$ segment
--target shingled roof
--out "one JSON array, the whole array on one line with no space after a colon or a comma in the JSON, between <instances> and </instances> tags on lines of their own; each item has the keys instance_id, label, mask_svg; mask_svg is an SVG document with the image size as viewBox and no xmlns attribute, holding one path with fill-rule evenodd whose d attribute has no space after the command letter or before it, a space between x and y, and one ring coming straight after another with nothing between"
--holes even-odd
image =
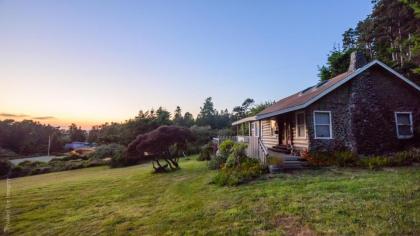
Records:
<instances>
[{"instance_id":1,"label":"shingled roof","mask_svg":"<svg viewBox=\"0 0 420 236\"><path fill-rule=\"evenodd\" d=\"M256 119L259 120L271 117L293 111L305 108L311 104L348 81L355 77L361 73L374 65L378 65L384 68L404 81L412 86L416 89L420 91L420 87L380 61L375 60L358 69L353 71L348 71L337 76L323 83L319 83L316 85L303 90L290 96L280 100L269 107L265 109L256 116Z\"/></svg>"}]
</instances>

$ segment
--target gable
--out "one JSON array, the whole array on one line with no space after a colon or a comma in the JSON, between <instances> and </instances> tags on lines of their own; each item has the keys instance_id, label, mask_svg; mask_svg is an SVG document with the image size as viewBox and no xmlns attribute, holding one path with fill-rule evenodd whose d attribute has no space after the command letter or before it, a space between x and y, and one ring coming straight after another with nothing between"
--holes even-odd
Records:
<instances>
[{"instance_id":1,"label":"gable","mask_svg":"<svg viewBox=\"0 0 420 236\"><path fill-rule=\"evenodd\" d=\"M279 101L257 114L256 119L260 120L266 118L305 108L318 100L359 75L373 66L377 65L395 76L395 78L399 79L405 83L412 87L418 91L420 91L420 87L380 61L375 60L362 67L353 72L346 72L339 75L327 81L326 83L319 86L311 87L300 92L294 94Z\"/></svg>"}]
</instances>

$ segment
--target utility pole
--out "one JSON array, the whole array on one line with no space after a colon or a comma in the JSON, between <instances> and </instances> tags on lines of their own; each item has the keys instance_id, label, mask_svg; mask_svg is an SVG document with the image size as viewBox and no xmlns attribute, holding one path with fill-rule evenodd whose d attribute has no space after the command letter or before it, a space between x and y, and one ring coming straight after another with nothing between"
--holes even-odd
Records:
<instances>
[{"instance_id":1,"label":"utility pole","mask_svg":"<svg viewBox=\"0 0 420 236\"><path fill-rule=\"evenodd\" d=\"M50 156L50 152L51 142L51 135L49 135L48 146L48 158Z\"/></svg>"}]
</instances>

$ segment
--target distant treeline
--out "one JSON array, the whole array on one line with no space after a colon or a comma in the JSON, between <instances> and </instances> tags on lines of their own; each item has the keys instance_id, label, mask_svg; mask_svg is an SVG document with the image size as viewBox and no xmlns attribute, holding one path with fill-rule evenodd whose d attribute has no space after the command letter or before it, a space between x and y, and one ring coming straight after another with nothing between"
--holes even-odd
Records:
<instances>
[{"instance_id":1,"label":"distant treeline","mask_svg":"<svg viewBox=\"0 0 420 236\"><path fill-rule=\"evenodd\" d=\"M126 145L136 138L137 135L145 133L155 129L162 125L176 125L190 128L203 137L197 137L200 143L205 142L210 136L214 136L218 134L227 135L232 135L231 126L232 122L250 115L254 115L272 103L273 102L266 102L261 104L255 105L253 99L247 99L240 105L233 108L231 113L227 109L218 111L214 108L214 104L211 97L205 99L199 113L195 119L192 114L188 112L183 113L179 105L173 113L173 114L160 106L157 110L139 111L138 116L120 123L112 122L92 127L91 131L86 131L82 129L75 124L71 124L67 129L63 129L49 125L45 125L31 120L17 121L9 119L0 121L0 149L6 149L22 155L46 154L48 147L48 141L51 137L51 152L63 152L64 144L74 141L85 141L93 143L102 144L116 143Z\"/></svg>"}]
</instances>

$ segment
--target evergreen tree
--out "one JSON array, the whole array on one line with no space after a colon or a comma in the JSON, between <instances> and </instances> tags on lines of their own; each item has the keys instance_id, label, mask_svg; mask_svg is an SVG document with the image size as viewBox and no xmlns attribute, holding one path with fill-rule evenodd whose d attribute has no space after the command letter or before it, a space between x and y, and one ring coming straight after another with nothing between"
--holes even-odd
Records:
<instances>
[{"instance_id":1,"label":"evergreen tree","mask_svg":"<svg viewBox=\"0 0 420 236\"><path fill-rule=\"evenodd\" d=\"M194 119L192 114L188 112L187 111L184 115L183 120L186 127L190 127L194 125Z\"/></svg>"},{"instance_id":2,"label":"evergreen tree","mask_svg":"<svg viewBox=\"0 0 420 236\"><path fill-rule=\"evenodd\" d=\"M183 117L181 108L179 107L181 106L177 106L175 112L174 111L173 123L176 125L181 126L185 126Z\"/></svg>"}]
</instances>

